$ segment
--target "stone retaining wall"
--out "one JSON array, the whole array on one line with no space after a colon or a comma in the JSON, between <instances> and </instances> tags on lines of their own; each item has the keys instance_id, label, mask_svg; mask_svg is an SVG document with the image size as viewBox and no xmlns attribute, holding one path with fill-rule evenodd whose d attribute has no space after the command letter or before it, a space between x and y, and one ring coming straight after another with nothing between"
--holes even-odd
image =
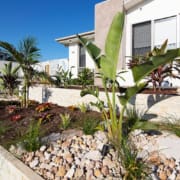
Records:
<instances>
[{"instance_id":1,"label":"stone retaining wall","mask_svg":"<svg viewBox=\"0 0 180 180\"><path fill-rule=\"evenodd\" d=\"M137 94L136 96L131 99L131 104L136 105L137 109L144 112L148 109L149 109L147 113L150 114L146 118L154 117L154 119L162 119L163 117L167 117L171 116L178 117L180 118L180 95L162 95L142 94ZM35 100L41 102L50 102L55 103L59 105L64 106L77 105L83 102L86 103L92 102L90 101L96 102L96 100L93 96L89 95L88 95L84 97L80 97L80 91L82 90L75 89L55 88L33 87L29 89L31 90L29 95L30 99ZM100 99L106 101L105 94L104 92L100 92ZM118 99L117 101L117 105L120 106ZM157 116L159 117L155 118L155 114L159 115Z\"/></svg>"}]
</instances>

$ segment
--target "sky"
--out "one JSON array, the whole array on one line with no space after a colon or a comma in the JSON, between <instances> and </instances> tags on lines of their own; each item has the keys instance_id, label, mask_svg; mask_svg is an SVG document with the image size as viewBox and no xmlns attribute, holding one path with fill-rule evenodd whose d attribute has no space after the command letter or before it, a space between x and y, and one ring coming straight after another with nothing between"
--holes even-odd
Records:
<instances>
[{"instance_id":1,"label":"sky","mask_svg":"<svg viewBox=\"0 0 180 180\"><path fill-rule=\"evenodd\" d=\"M36 38L38 43L37 45L40 50L41 56L40 61L64 58L68 58L68 48L56 42L55 39L58 38L75 34L89 31L94 30L94 8L96 3L104 1L102 0L0 0L1 7L0 16L0 41L6 41L12 44L17 48L19 41L29 36Z\"/></svg>"}]
</instances>

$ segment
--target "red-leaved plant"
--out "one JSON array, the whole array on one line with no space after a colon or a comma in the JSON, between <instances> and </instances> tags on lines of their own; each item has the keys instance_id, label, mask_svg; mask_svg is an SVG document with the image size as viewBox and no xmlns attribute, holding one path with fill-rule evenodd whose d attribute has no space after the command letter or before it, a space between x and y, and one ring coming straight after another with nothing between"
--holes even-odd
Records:
<instances>
[{"instance_id":1,"label":"red-leaved plant","mask_svg":"<svg viewBox=\"0 0 180 180\"><path fill-rule=\"evenodd\" d=\"M50 103L43 103L39 105L38 105L35 110L38 112L43 112L49 110L50 110L52 104Z\"/></svg>"},{"instance_id":2,"label":"red-leaved plant","mask_svg":"<svg viewBox=\"0 0 180 180\"><path fill-rule=\"evenodd\" d=\"M14 113L16 110L17 109L16 105L10 105L6 107L6 111L10 114Z\"/></svg>"},{"instance_id":3,"label":"red-leaved plant","mask_svg":"<svg viewBox=\"0 0 180 180\"><path fill-rule=\"evenodd\" d=\"M14 114L11 118L11 121L15 121L14 122L18 121L22 119L22 116L19 114L15 115Z\"/></svg>"}]
</instances>

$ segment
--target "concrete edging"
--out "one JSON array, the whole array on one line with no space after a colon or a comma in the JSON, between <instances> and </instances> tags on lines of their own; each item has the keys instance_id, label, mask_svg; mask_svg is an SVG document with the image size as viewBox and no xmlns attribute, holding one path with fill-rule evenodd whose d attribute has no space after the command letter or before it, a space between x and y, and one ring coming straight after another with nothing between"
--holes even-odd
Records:
<instances>
[{"instance_id":1,"label":"concrete edging","mask_svg":"<svg viewBox=\"0 0 180 180\"><path fill-rule=\"evenodd\" d=\"M0 179L3 180L45 180L37 174L32 170L24 164L20 160L15 157L9 152L1 146L0 147Z\"/></svg>"}]
</instances>

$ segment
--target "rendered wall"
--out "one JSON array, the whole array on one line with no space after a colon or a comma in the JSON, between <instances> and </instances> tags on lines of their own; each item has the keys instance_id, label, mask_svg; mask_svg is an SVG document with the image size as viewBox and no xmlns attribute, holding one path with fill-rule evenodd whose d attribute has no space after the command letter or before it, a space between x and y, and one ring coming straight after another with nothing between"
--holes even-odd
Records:
<instances>
[{"instance_id":1,"label":"rendered wall","mask_svg":"<svg viewBox=\"0 0 180 180\"><path fill-rule=\"evenodd\" d=\"M102 52L104 52L105 41L111 24L114 16L115 16L117 12L122 12L123 6L122 6L123 1L121 0L109 0L96 4L95 9L95 42L98 47L101 48ZM124 66L124 48L125 40L123 36L122 41L123 46L121 46L119 60L117 69L122 69ZM102 84L100 79L96 78L95 80L95 84L101 86L101 84Z\"/></svg>"},{"instance_id":2,"label":"rendered wall","mask_svg":"<svg viewBox=\"0 0 180 180\"><path fill-rule=\"evenodd\" d=\"M179 91L179 95L154 95L142 94L138 94L134 97L131 100L131 104L135 105L137 109L143 112L144 112L148 109L149 109L148 114L151 114L147 118L153 117L156 120L162 120L163 117L167 117L171 115L175 116L180 118L180 113L179 109L180 105L180 93ZM80 97L80 90L75 89L55 88L47 88L39 87L32 87L34 88L30 88L30 99L39 101L40 102L50 102L55 103L59 105L64 106L77 105L82 103L83 102L88 104L90 101L96 102L96 100L93 96L89 95L88 95L84 97ZM100 99L104 100L106 102L105 94L104 92L100 92ZM118 99L117 101L117 105L120 106ZM157 118L153 115L157 114L158 116Z\"/></svg>"},{"instance_id":3,"label":"rendered wall","mask_svg":"<svg viewBox=\"0 0 180 180\"><path fill-rule=\"evenodd\" d=\"M43 180L43 178L42 178L25 165L19 160L16 158L10 153L1 146L0 147L0 180Z\"/></svg>"}]
</instances>

